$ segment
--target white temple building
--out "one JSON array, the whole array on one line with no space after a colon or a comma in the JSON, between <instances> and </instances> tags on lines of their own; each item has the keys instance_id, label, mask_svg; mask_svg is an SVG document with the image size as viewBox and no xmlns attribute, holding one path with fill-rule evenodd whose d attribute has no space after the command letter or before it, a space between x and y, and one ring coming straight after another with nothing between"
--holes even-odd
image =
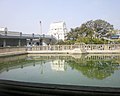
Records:
<instances>
[{"instance_id":1,"label":"white temple building","mask_svg":"<svg viewBox=\"0 0 120 96\"><path fill-rule=\"evenodd\" d=\"M65 40L65 36L67 32L67 30L65 22L53 22L55 23L51 23L50 26L50 30L49 31L50 35L54 35L52 36L56 37L57 40L63 40L64 41Z\"/></svg>"}]
</instances>

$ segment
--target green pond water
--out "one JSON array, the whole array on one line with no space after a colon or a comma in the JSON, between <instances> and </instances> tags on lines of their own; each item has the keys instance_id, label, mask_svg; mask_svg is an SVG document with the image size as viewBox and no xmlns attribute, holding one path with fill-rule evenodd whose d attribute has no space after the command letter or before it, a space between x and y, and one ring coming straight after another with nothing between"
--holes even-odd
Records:
<instances>
[{"instance_id":1,"label":"green pond water","mask_svg":"<svg viewBox=\"0 0 120 96\"><path fill-rule=\"evenodd\" d=\"M37 54L28 54L30 55L25 55L6 57L1 57L0 60L0 79L5 80L21 81L28 82L39 83L58 84L68 85L87 86L91 86L110 87L120 87L120 54L92 54L80 55L82 54L77 55L73 55L55 54L41 54L43 55Z\"/></svg>"}]
</instances>

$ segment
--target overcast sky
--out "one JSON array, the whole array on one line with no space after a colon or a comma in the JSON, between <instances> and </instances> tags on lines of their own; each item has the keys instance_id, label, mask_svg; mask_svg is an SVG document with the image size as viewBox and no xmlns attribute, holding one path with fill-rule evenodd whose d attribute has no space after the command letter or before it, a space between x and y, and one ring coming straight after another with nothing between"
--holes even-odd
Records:
<instances>
[{"instance_id":1,"label":"overcast sky","mask_svg":"<svg viewBox=\"0 0 120 96\"><path fill-rule=\"evenodd\" d=\"M93 19L91 20L101 19L105 20L114 25L115 28L120 29L120 0L0 0L0 27L7 27L9 31L10 30L15 31L20 31L24 33L34 33L39 34L40 32L40 28L39 21L43 22L42 23L42 30L44 34L48 33L50 24L53 22L61 21L65 21L68 28L68 29L73 28L79 26L83 23L87 21Z\"/></svg>"}]
</instances>

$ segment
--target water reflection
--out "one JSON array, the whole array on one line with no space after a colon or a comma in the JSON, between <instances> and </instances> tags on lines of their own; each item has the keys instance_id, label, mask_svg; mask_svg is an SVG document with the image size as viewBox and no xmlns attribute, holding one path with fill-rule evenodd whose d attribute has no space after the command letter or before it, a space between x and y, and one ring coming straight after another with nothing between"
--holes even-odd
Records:
<instances>
[{"instance_id":1,"label":"water reflection","mask_svg":"<svg viewBox=\"0 0 120 96\"><path fill-rule=\"evenodd\" d=\"M19 67L23 68L23 63L27 61L26 60L25 58L27 58L27 55L19 55L21 56L17 56L5 57L0 57L0 73L4 71L4 70L9 71L11 69L15 68L19 68Z\"/></svg>"},{"instance_id":2,"label":"water reflection","mask_svg":"<svg viewBox=\"0 0 120 96\"><path fill-rule=\"evenodd\" d=\"M36 65L40 65L40 70L39 68L40 74L44 74L44 71L47 65L45 64L50 64L50 66L51 70L55 71L59 71L63 72L71 70L70 69L74 71L74 70L79 72L83 74L85 76L89 78L94 79L102 80L106 78L112 76L110 75L114 74L115 70L120 70L120 55L118 54L101 54L103 55L98 54L94 54L78 55L71 55L65 54L67 55L62 54L58 55L58 54L47 55L43 54L45 55L31 54L33 55L25 55L9 57L0 58L0 73L1 73L5 71L9 72L8 71L10 70L19 68L24 69L26 67L31 66L35 67Z\"/></svg>"},{"instance_id":3,"label":"water reflection","mask_svg":"<svg viewBox=\"0 0 120 96\"><path fill-rule=\"evenodd\" d=\"M67 67L65 63L65 60L61 60L59 59L57 60L52 60L51 65L51 69L57 71L66 71L67 69Z\"/></svg>"},{"instance_id":4,"label":"water reflection","mask_svg":"<svg viewBox=\"0 0 120 96\"><path fill-rule=\"evenodd\" d=\"M74 60L68 60L68 63L72 68L73 69L80 71L81 73L89 78L94 79L104 79L110 76L114 73L115 70L119 70L119 68L120 64L114 60L108 60L110 61L106 60L100 60L102 61L98 60L94 61L95 60L89 60L78 62L77 62Z\"/></svg>"}]
</instances>

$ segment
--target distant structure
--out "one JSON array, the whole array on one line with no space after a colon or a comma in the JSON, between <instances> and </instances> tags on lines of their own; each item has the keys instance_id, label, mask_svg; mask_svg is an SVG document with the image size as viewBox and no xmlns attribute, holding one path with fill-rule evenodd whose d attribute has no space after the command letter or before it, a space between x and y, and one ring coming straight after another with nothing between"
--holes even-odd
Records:
<instances>
[{"instance_id":1,"label":"distant structure","mask_svg":"<svg viewBox=\"0 0 120 96\"><path fill-rule=\"evenodd\" d=\"M38 46L43 45L41 46L46 45L52 44L51 45L56 43L57 41L55 37L48 35L42 34L44 35L34 34L35 33L31 34L24 34L21 32L9 31L7 27L4 27L0 28L0 47L6 47L10 46L8 47L13 46Z\"/></svg>"},{"instance_id":2,"label":"distant structure","mask_svg":"<svg viewBox=\"0 0 120 96\"><path fill-rule=\"evenodd\" d=\"M114 39L120 39L120 34L116 34L114 35L113 35L109 38Z\"/></svg>"},{"instance_id":3,"label":"distant structure","mask_svg":"<svg viewBox=\"0 0 120 96\"><path fill-rule=\"evenodd\" d=\"M8 31L7 27L0 27L0 31L4 31L7 32Z\"/></svg>"},{"instance_id":4,"label":"distant structure","mask_svg":"<svg viewBox=\"0 0 120 96\"><path fill-rule=\"evenodd\" d=\"M110 37L112 39L120 39L120 30L114 30L116 31L115 34Z\"/></svg>"},{"instance_id":5,"label":"distant structure","mask_svg":"<svg viewBox=\"0 0 120 96\"><path fill-rule=\"evenodd\" d=\"M67 30L65 22L55 22L51 24L50 25L50 30L49 31L50 35L54 36L54 38L55 36L57 40L63 40L64 41L65 40L65 36L67 32Z\"/></svg>"}]
</instances>

